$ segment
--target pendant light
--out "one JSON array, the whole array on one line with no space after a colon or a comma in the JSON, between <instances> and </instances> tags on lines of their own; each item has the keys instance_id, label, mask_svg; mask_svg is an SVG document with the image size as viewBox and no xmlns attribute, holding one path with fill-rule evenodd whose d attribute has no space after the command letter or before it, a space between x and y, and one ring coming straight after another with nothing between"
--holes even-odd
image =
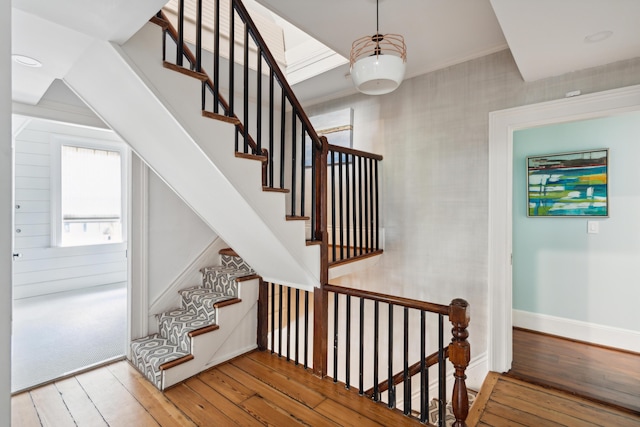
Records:
<instances>
[{"instance_id":1,"label":"pendant light","mask_svg":"<svg viewBox=\"0 0 640 427\"><path fill-rule=\"evenodd\" d=\"M373 95L379 95L389 93L396 89L401 83L404 77L406 65L406 47L403 36L396 34L379 34L379 9L378 0L376 0L376 33L372 36L367 36L360 38L353 42L350 57L351 77L357 89L364 94Z\"/></svg>"}]
</instances>

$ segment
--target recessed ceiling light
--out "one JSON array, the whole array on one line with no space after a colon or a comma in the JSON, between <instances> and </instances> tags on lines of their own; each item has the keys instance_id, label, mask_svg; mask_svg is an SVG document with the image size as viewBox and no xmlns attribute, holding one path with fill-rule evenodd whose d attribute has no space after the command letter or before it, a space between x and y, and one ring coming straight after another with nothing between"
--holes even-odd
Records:
<instances>
[{"instance_id":1,"label":"recessed ceiling light","mask_svg":"<svg viewBox=\"0 0 640 427\"><path fill-rule=\"evenodd\" d=\"M612 31L606 30L608 31L602 31L591 34L585 37L584 42L587 43L595 43L603 41L609 38L613 35Z\"/></svg>"},{"instance_id":2,"label":"recessed ceiling light","mask_svg":"<svg viewBox=\"0 0 640 427\"><path fill-rule=\"evenodd\" d=\"M31 57L26 56L17 54L13 54L12 59L17 63L24 66L31 67L35 68L42 67L43 64L38 60Z\"/></svg>"}]
</instances>

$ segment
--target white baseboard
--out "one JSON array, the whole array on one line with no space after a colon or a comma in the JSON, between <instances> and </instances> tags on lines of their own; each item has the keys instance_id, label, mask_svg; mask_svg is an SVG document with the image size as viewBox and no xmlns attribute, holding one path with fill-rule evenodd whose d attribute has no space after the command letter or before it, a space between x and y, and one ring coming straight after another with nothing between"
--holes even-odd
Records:
<instances>
[{"instance_id":1,"label":"white baseboard","mask_svg":"<svg viewBox=\"0 0 640 427\"><path fill-rule=\"evenodd\" d=\"M532 330L577 340L591 343L625 350L640 353L640 332L580 321L513 309L513 326Z\"/></svg>"}]
</instances>

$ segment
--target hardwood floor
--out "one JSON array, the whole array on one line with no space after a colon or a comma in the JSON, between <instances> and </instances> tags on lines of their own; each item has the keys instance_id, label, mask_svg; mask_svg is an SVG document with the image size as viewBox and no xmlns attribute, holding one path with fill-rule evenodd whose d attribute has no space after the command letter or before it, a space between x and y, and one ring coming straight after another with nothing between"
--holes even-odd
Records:
<instances>
[{"instance_id":1,"label":"hardwood floor","mask_svg":"<svg viewBox=\"0 0 640 427\"><path fill-rule=\"evenodd\" d=\"M255 426L269 425L278 426L310 425L315 426L398 426L421 425L418 422L362 397L327 379L321 380L303 371L301 367L263 352L253 352L200 374L162 393L157 390L126 362L119 362L16 395L12 399L12 426L91 426L234 426L238 425Z\"/></svg>"},{"instance_id":2,"label":"hardwood floor","mask_svg":"<svg viewBox=\"0 0 640 427\"><path fill-rule=\"evenodd\" d=\"M514 328L513 339L513 363L509 375L537 384L548 386L629 410L640 416L640 355L575 341L522 329Z\"/></svg>"},{"instance_id":3,"label":"hardwood floor","mask_svg":"<svg viewBox=\"0 0 640 427\"><path fill-rule=\"evenodd\" d=\"M487 377L483 386L472 407L467 421L469 427L481 426L486 427L520 426L535 427L555 427L559 426L576 427L640 427L640 416L570 394L546 387L540 386L505 375L491 372Z\"/></svg>"}]
</instances>

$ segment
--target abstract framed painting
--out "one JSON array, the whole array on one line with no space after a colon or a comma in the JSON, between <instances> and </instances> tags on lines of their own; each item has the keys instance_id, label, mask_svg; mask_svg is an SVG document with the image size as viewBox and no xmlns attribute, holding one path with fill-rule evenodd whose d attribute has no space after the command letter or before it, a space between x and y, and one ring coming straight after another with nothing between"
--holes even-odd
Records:
<instances>
[{"instance_id":1,"label":"abstract framed painting","mask_svg":"<svg viewBox=\"0 0 640 427\"><path fill-rule=\"evenodd\" d=\"M608 172L608 149L599 149L584 151L544 155L530 156L526 158L527 182L527 216L532 217L609 217Z\"/></svg>"}]
</instances>

